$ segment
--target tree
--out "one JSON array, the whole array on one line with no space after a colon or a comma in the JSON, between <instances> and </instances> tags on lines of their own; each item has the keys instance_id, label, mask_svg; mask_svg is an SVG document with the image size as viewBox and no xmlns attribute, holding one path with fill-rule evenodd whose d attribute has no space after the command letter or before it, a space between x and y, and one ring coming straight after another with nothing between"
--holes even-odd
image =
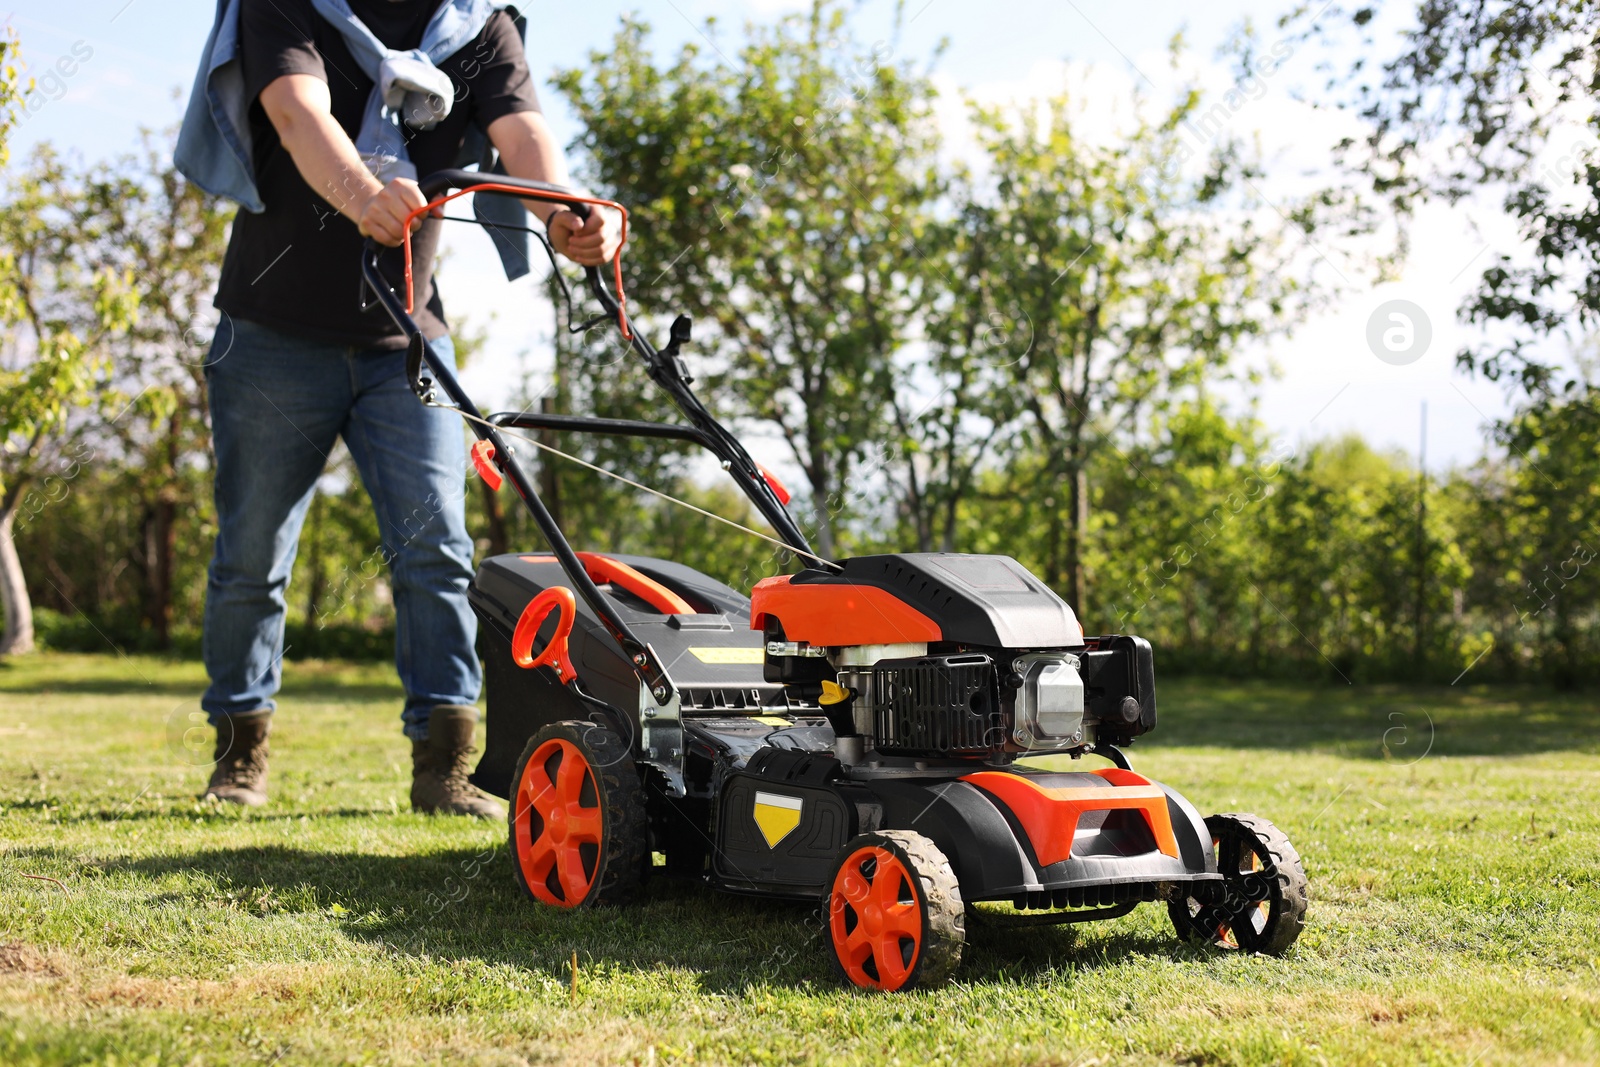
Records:
<instances>
[{"instance_id":1,"label":"tree","mask_svg":"<svg viewBox=\"0 0 1600 1067\"><path fill-rule=\"evenodd\" d=\"M993 205L986 203L969 170L963 166L950 181L951 212L928 227L921 264L924 281L922 306L916 320L922 332L922 350L909 349L895 362L896 384L891 404L894 432L872 456L897 495L901 530L920 551L955 551L961 527L961 506L975 489L994 443L1015 426L1019 411L1008 395L1007 369L1030 341L995 303L1000 294L992 287L977 283L988 276L995 255Z\"/></svg>"},{"instance_id":2,"label":"tree","mask_svg":"<svg viewBox=\"0 0 1600 1067\"><path fill-rule=\"evenodd\" d=\"M1400 50L1372 64L1380 6L1368 5L1316 15L1306 33L1336 37L1342 13L1361 35L1361 59L1335 77L1331 87L1348 91L1342 102L1370 125L1366 136L1339 144L1342 161L1390 202L1403 220L1429 198L1453 204L1481 190L1494 190L1520 232L1525 248L1496 256L1482 272L1479 287L1460 308L1463 318L1487 329L1485 340L1458 353L1458 366L1493 380L1507 380L1535 400L1582 386L1535 347L1548 336L1578 337L1600 324L1600 160L1592 147L1600 118L1600 4L1567 0L1417 0ZM1550 144L1557 130L1571 131L1570 144ZM1538 167L1539 156L1554 147L1556 159ZM1312 7L1298 9L1289 21L1307 18Z\"/></svg>"},{"instance_id":3,"label":"tree","mask_svg":"<svg viewBox=\"0 0 1600 1067\"><path fill-rule=\"evenodd\" d=\"M643 23L625 21L611 49L557 78L587 129L579 142L588 179L630 203L639 236L628 253L639 296L664 312L683 311L717 328L696 338L696 352L712 355L716 393L737 411L773 427L805 473L819 551L835 554L844 517L861 507L851 469L885 426L894 385L893 356L904 342L921 287L924 230L939 192L931 82L880 49L866 50L849 36L841 4L816 0L808 13L751 29L735 63L721 57L706 63L692 44L665 70L654 66Z\"/></svg>"},{"instance_id":4,"label":"tree","mask_svg":"<svg viewBox=\"0 0 1600 1067\"><path fill-rule=\"evenodd\" d=\"M119 380L134 400L129 411L102 430L110 446L136 476L133 487L141 503L140 538L130 558L141 585L141 614L159 649L169 647L179 543L179 514L183 509L210 514L203 485L186 476L186 465L209 467L209 415L204 368L215 328L225 339L231 334L211 305L233 212L232 205L207 195L181 177L170 162L174 130L160 136L145 132L143 150L88 170L74 228L96 237L80 251L95 267L134 279L141 315L116 341L114 353Z\"/></svg>"},{"instance_id":5,"label":"tree","mask_svg":"<svg viewBox=\"0 0 1600 1067\"><path fill-rule=\"evenodd\" d=\"M1600 390L1590 387L1524 411L1497 432L1509 455L1500 492L1485 495L1474 519L1507 527L1496 552L1481 569L1489 584L1479 597L1483 603L1504 606L1496 621L1497 643L1514 662L1519 660L1564 685L1594 678L1600 622L1600 562Z\"/></svg>"},{"instance_id":6,"label":"tree","mask_svg":"<svg viewBox=\"0 0 1600 1067\"><path fill-rule=\"evenodd\" d=\"M50 502L56 491L69 491L86 458L76 447L88 422L79 409L95 404L106 410L116 397L110 386L105 344L134 321L137 305L129 274L84 264L80 248L95 235L79 229L84 193L52 152L42 148L28 170L8 181L0 207L0 439L5 443L0 462L0 594L5 606L5 632L0 653L23 653L33 648L32 607L14 537L19 512L33 513ZM16 40L11 38L0 56L0 113L10 113L19 77L8 61ZM29 489L44 479L44 497L29 497Z\"/></svg>"},{"instance_id":7,"label":"tree","mask_svg":"<svg viewBox=\"0 0 1600 1067\"><path fill-rule=\"evenodd\" d=\"M1088 601L1086 565L1093 463L1134 439L1139 421L1240 372L1238 358L1247 342L1282 332L1294 323L1311 291L1299 281L1277 217L1263 226L1251 190L1259 174L1231 140L1218 146L1198 174L1172 164L1186 151L1180 130L1202 99L1190 91L1154 122L1143 116L1115 144L1097 145L1077 136L1071 103L1065 94L1016 111L978 108L973 113L992 173L993 207L972 214L976 244L988 251L967 281L984 295L981 307L1006 339L989 360L1003 364L995 420L1020 422L1007 447L1036 457L1031 483L1010 487L1034 503L1034 520L1047 532L1042 577L1082 610ZM1312 212L1294 211L1299 225L1315 225Z\"/></svg>"}]
</instances>

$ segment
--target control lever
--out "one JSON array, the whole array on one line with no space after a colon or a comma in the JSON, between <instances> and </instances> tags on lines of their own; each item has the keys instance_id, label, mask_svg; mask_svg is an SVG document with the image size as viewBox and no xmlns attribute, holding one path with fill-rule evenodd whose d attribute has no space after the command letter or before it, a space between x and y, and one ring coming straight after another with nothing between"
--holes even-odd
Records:
<instances>
[{"instance_id":1,"label":"control lever","mask_svg":"<svg viewBox=\"0 0 1600 1067\"><path fill-rule=\"evenodd\" d=\"M694 380L680 354L681 347L692 339L692 321L687 315L679 315L672 323L669 330L669 343L659 352L663 356L673 360L677 373L685 384L691 384Z\"/></svg>"},{"instance_id":2,"label":"control lever","mask_svg":"<svg viewBox=\"0 0 1600 1067\"><path fill-rule=\"evenodd\" d=\"M432 379L420 376L426 343L421 331L411 334L408 343L406 362L406 373L409 385L416 396L425 404L431 405L436 402L435 384Z\"/></svg>"}]
</instances>

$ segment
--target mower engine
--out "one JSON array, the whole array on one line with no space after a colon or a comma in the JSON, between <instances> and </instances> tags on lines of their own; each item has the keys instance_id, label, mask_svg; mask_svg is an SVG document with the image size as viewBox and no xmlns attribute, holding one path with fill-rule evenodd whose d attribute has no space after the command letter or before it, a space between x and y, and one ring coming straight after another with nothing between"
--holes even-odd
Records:
<instances>
[{"instance_id":1,"label":"mower engine","mask_svg":"<svg viewBox=\"0 0 1600 1067\"><path fill-rule=\"evenodd\" d=\"M1008 556L904 555L848 559L840 572L809 571L767 580L755 589L751 621L765 630L765 678L785 685L797 699L816 702L827 713L838 741L834 752L848 764L887 756L920 759L982 759L1000 765L1026 753L1085 753L1100 745L1123 745L1155 726L1153 666L1149 645L1137 637L1084 638L1069 606ZM902 640L855 643L865 636Z\"/></svg>"}]
</instances>

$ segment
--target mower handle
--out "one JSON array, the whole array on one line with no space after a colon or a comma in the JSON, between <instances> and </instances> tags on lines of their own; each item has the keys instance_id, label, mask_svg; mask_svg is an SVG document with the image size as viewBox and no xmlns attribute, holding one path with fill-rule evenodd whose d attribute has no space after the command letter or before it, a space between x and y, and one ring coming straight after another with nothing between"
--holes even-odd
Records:
<instances>
[{"instance_id":1,"label":"mower handle","mask_svg":"<svg viewBox=\"0 0 1600 1067\"><path fill-rule=\"evenodd\" d=\"M628 213L624 205L535 180L457 169L434 172L417 183L426 204L408 213L405 240L405 293L403 301L379 269L380 246L370 237L366 240L362 263L363 281L408 339L406 370L411 387L425 403L434 403L435 384L455 407L480 420L473 428L475 435L494 448L494 464L510 478L554 548L577 593L594 610L638 666L641 679L664 701L673 689L649 647L632 634L602 596L500 437L500 426L485 422L447 364L434 365L433 355L411 315L413 300L410 222L469 192L479 191L560 205L587 219L596 207L609 207L621 213L623 243L628 233ZM788 546L813 559L806 536L784 508L783 494L738 441L699 401L678 351L689 338L688 320L682 316L672 325L670 344L658 350L629 324L619 253L610 262L615 293L599 267L585 268L589 288L601 308L645 364L649 377L669 396L691 425L692 438L711 451ZM436 381L420 377L425 364L433 369ZM578 328L582 330L603 320L598 318Z\"/></svg>"},{"instance_id":2,"label":"mower handle","mask_svg":"<svg viewBox=\"0 0 1600 1067\"><path fill-rule=\"evenodd\" d=\"M426 200L432 201L452 189L464 189L489 183L526 191L514 193L496 189L502 195L514 195L522 199L557 204L586 221L593 212L589 204L572 198L576 195L573 190L549 183L499 174L489 174L457 168L452 168L435 172L420 180L418 186ZM597 266L587 266L585 270L586 279L591 289L598 293L603 287L603 280Z\"/></svg>"}]
</instances>

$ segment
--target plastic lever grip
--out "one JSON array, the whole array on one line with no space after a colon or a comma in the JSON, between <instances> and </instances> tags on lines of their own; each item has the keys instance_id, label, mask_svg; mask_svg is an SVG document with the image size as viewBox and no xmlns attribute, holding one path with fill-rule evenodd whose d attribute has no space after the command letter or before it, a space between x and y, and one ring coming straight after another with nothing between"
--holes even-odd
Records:
<instances>
[{"instance_id":1,"label":"plastic lever grip","mask_svg":"<svg viewBox=\"0 0 1600 1067\"><path fill-rule=\"evenodd\" d=\"M569 587L553 585L534 597L524 609L514 631L511 645L512 657L519 667L530 669L546 666L553 667L563 684L576 678L576 671L570 659L569 640L576 614L575 596ZM532 656L532 644L552 608L560 611L554 635L537 657Z\"/></svg>"},{"instance_id":2,"label":"plastic lever grip","mask_svg":"<svg viewBox=\"0 0 1600 1067\"><path fill-rule=\"evenodd\" d=\"M782 481L765 466L757 462L756 465L763 479L771 489L781 504L786 505L791 501L791 493Z\"/></svg>"},{"instance_id":3,"label":"plastic lever grip","mask_svg":"<svg viewBox=\"0 0 1600 1067\"><path fill-rule=\"evenodd\" d=\"M473 443L470 450L472 460L476 471L492 491L498 491L503 483L503 476L494 464L496 453L494 445L488 440L478 440Z\"/></svg>"}]
</instances>

